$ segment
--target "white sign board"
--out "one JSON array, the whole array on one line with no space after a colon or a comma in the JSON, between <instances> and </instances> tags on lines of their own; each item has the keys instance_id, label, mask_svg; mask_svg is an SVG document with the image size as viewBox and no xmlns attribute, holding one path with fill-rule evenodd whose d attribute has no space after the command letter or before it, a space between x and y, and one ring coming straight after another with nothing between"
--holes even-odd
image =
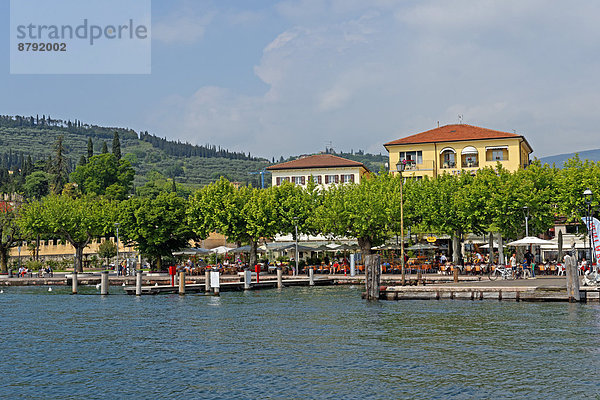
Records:
<instances>
[{"instance_id":1,"label":"white sign board","mask_svg":"<svg viewBox=\"0 0 600 400\"><path fill-rule=\"evenodd\" d=\"M588 230L588 234L592 237L592 244L595 254L595 259L600 261L600 222L597 218L592 218L588 219L587 217L583 217L582 219Z\"/></svg>"},{"instance_id":2,"label":"white sign board","mask_svg":"<svg viewBox=\"0 0 600 400\"><path fill-rule=\"evenodd\" d=\"M220 288L220 275L219 271L211 271L210 274L210 284L211 288Z\"/></svg>"}]
</instances>

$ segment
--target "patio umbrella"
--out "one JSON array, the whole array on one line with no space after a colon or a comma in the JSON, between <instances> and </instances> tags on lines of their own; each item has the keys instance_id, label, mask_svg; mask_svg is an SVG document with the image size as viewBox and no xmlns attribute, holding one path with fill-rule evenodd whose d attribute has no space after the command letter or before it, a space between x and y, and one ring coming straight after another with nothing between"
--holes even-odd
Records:
<instances>
[{"instance_id":1,"label":"patio umbrella","mask_svg":"<svg viewBox=\"0 0 600 400\"><path fill-rule=\"evenodd\" d=\"M406 250L418 250L416 251L423 250L432 250L437 249L440 247L430 244L416 243L418 244L416 244L405 249Z\"/></svg>"},{"instance_id":2,"label":"patio umbrella","mask_svg":"<svg viewBox=\"0 0 600 400\"><path fill-rule=\"evenodd\" d=\"M177 256L184 255L193 255L210 253L211 251L207 249L201 248L188 248L180 251L174 252L173 251L173 255Z\"/></svg>"},{"instance_id":3,"label":"patio umbrella","mask_svg":"<svg viewBox=\"0 0 600 400\"><path fill-rule=\"evenodd\" d=\"M536 237L525 237L521 239L511 242L506 245L510 246L514 246L518 247L519 246L540 245L554 245L554 243L550 241L541 239Z\"/></svg>"},{"instance_id":4,"label":"patio umbrella","mask_svg":"<svg viewBox=\"0 0 600 400\"><path fill-rule=\"evenodd\" d=\"M230 252L237 253L248 253L251 251L251 247L250 245L247 245L232 249ZM263 252L264 254L265 250L262 248L260 247L257 247L257 252Z\"/></svg>"},{"instance_id":5,"label":"patio umbrella","mask_svg":"<svg viewBox=\"0 0 600 400\"><path fill-rule=\"evenodd\" d=\"M230 247L224 246L219 246L217 247L209 250L212 252L218 254L225 254L235 249Z\"/></svg>"}]
</instances>

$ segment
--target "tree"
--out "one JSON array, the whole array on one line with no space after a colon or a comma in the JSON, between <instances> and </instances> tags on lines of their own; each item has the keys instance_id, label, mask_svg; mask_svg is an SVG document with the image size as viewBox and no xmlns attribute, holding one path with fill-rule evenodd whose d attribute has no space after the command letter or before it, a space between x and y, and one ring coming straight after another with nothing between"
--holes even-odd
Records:
<instances>
[{"instance_id":1,"label":"tree","mask_svg":"<svg viewBox=\"0 0 600 400\"><path fill-rule=\"evenodd\" d=\"M328 189L323 196L322 204L318 206L315 213L316 223L322 233L338 237L356 237L362 253L366 255L372 254L372 247L383 243L393 229L394 221L399 221L400 210L399 193L400 177L388 174L373 175L361 180L360 184L348 185L335 185Z\"/></svg>"},{"instance_id":2,"label":"tree","mask_svg":"<svg viewBox=\"0 0 600 400\"><path fill-rule=\"evenodd\" d=\"M113 154L106 153L91 157L86 165L78 166L71 176L72 180L77 183L83 194L105 195L110 199L114 199L121 200L125 199L132 189L134 176L134 171L128 161L124 160L117 160Z\"/></svg>"},{"instance_id":3,"label":"tree","mask_svg":"<svg viewBox=\"0 0 600 400\"><path fill-rule=\"evenodd\" d=\"M8 259L10 248L17 246L21 239L21 232L17 223L17 209L13 206L7 204L9 203L4 203L2 207L0 207L0 269L2 273L8 273Z\"/></svg>"},{"instance_id":4,"label":"tree","mask_svg":"<svg viewBox=\"0 0 600 400\"><path fill-rule=\"evenodd\" d=\"M40 171L35 171L26 177L24 186L23 188L28 198L39 199L45 196L49 193L49 183L50 177L46 172Z\"/></svg>"},{"instance_id":5,"label":"tree","mask_svg":"<svg viewBox=\"0 0 600 400\"><path fill-rule=\"evenodd\" d=\"M117 245L110 240L105 240L105 241L101 243L98 249L98 255L100 258L104 258L106 261L106 265L110 264L109 263L109 259L117 255Z\"/></svg>"},{"instance_id":6,"label":"tree","mask_svg":"<svg viewBox=\"0 0 600 400\"><path fill-rule=\"evenodd\" d=\"M218 232L224 234L230 241L248 243L250 247L250 265L255 265L257 258L257 248L260 238L267 238L272 237L280 231L277 218L276 197L272 188L264 190L244 186L237 189L224 177L196 192L190 202L187 214L189 223L197 236L201 238L207 237L210 232Z\"/></svg>"},{"instance_id":7,"label":"tree","mask_svg":"<svg viewBox=\"0 0 600 400\"><path fill-rule=\"evenodd\" d=\"M317 232L313 215L320 201L320 195L313 180L309 180L306 188L294 184L289 182L285 182L280 186L276 186L271 189L275 198L275 202L279 233L286 234L292 234L295 240L296 227L298 230L298 234L315 234Z\"/></svg>"},{"instance_id":8,"label":"tree","mask_svg":"<svg viewBox=\"0 0 600 400\"><path fill-rule=\"evenodd\" d=\"M78 165L78 166L83 165L85 165L87 162L87 160L85 156L83 155L82 154L79 160Z\"/></svg>"},{"instance_id":9,"label":"tree","mask_svg":"<svg viewBox=\"0 0 600 400\"><path fill-rule=\"evenodd\" d=\"M89 160L94 154L93 146L93 142L91 137L88 138L87 147L87 159Z\"/></svg>"},{"instance_id":10,"label":"tree","mask_svg":"<svg viewBox=\"0 0 600 400\"><path fill-rule=\"evenodd\" d=\"M50 166L51 180L51 189L54 194L59 194L62 192L64 185L68 182L69 166L69 162L65 155L65 151L63 143L63 137L61 134L57 139L54 147L55 151L55 155Z\"/></svg>"},{"instance_id":11,"label":"tree","mask_svg":"<svg viewBox=\"0 0 600 400\"><path fill-rule=\"evenodd\" d=\"M101 198L89 197L73 198L66 196L53 195L27 204L22 207L18 222L23 231L31 236L44 235L57 235L72 245L75 249L75 271L83 272L83 252L92 239L103 235L109 232L114 221L114 206L106 200Z\"/></svg>"},{"instance_id":12,"label":"tree","mask_svg":"<svg viewBox=\"0 0 600 400\"><path fill-rule=\"evenodd\" d=\"M108 152L108 148L106 142L103 142L101 153L103 154L107 154Z\"/></svg>"},{"instance_id":13,"label":"tree","mask_svg":"<svg viewBox=\"0 0 600 400\"><path fill-rule=\"evenodd\" d=\"M157 268L161 270L163 257L172 255L172 252L186 247L193 237L193 233L186 220L186 210L187 202L173 193L161 193L154 198L145 198L135 197L122 202L119 208L119 220L122 234L123 242L134 246L143 254L151 256L157 260Z\"/></svg>"},{"instance_id":14,"label":"tree","mask_svg":"<svg viewBox=\"0 0 600 400\"><path fill-rule=\"evenodd\" d=\"M116 130L114 133L112 145L112 152L116 159L119 160L121 159L121 146L118 132Z\"/></svg>"}]
</instances>

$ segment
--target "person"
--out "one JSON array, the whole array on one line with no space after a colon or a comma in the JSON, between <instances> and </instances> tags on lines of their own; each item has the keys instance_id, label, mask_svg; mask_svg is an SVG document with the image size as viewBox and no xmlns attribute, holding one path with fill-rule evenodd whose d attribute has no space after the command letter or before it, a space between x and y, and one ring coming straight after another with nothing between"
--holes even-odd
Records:
<instances>
[{"instance_id":1,"label":"person","mask_svg":"<svg viewBox=\"0 0 600 400\"><path fill-rule=\"evenodd\" d=\"M445 265L447 261L446 255L442 253L440 256L440 265Z\"/></svg>"},{"instance_id":2,"label":"person","mask_svg":"<svg viewBox=\"0 0 600 400\"><path fill-rule=\"evenodd\" d=\"M516 253L513 253L510 259L510 264L513 276L514 276L515 273L517 268L517 260Z\"/></svg>"},{"instance_id":3,"label":"person","mask_svg":"<svg viewBox=\"0 0 600 400\"><path fill-rule=\"evenodd\" d=\"M581 272L584 273L588 270L589 266L587 261L585 257L583 257L582 260L580 268Z\"/></svg>"}]
</instances>

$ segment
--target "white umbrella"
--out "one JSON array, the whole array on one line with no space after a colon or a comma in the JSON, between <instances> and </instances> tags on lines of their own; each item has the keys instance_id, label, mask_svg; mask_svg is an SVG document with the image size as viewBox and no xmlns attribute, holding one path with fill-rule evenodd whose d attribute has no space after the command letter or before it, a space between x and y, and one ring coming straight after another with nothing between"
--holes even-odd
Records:
<instances>
[{"instance_id":1,"label":"white umbrella","mask_svg":"<svg viewBox=\"0 0 600 400\"><path fill-rule=\"evenodd\" d=\"M211 249L210 250L215 253L220 254L224 254L229 252L232 250L234 250L235 249L230 247L224 246L221 246Z\"/></svg>"},{"instance_id":2,"label":"white umbrella","mask_svg":"<svg viewBox=\"0 0 600 400\"><path fill-rule=\"evenodd\" d=\"M519 246L540 245L552 245L555 243L550 241L541 239L536 237L525 237L525 238L508 243L507 246Z\"/></svg>"}]
</instances>

